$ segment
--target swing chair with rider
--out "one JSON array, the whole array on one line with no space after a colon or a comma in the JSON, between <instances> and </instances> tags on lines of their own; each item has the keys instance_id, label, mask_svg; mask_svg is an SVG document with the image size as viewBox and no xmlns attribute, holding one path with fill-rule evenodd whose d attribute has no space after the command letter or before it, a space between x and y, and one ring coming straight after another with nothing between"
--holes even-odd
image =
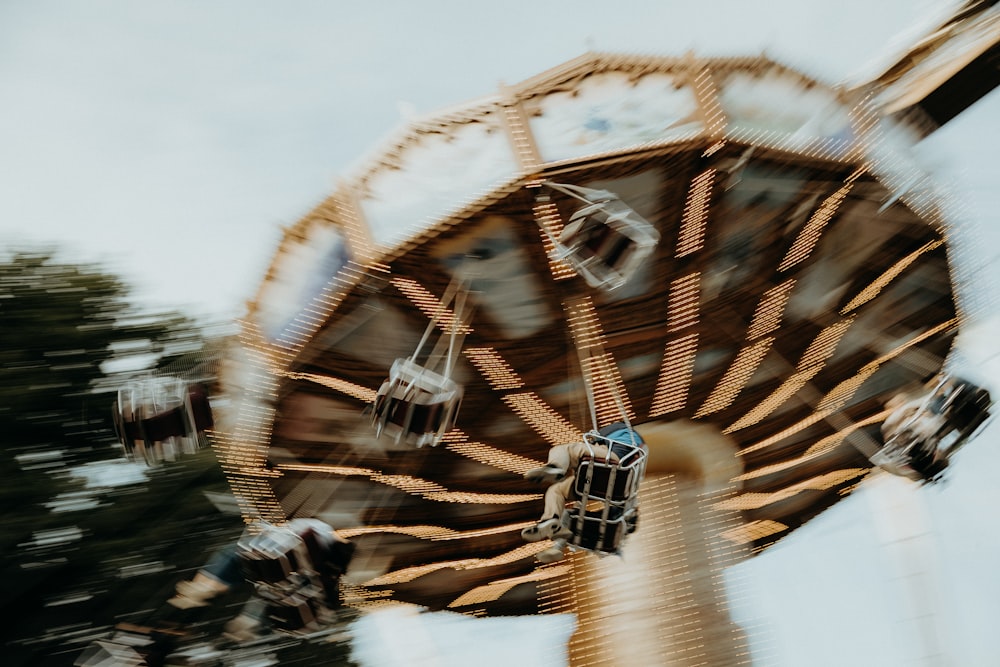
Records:
<instances>
[{"instance_id":1,"label":"swing chair with rider","mask_svg":"<svg viewBox=\"0 0 1000 667\"><path fill-rule=\"evenodd\" d=\"M932 482L939 479L949 464L950 457L982 428L990 416L992 401L987 390L961 378L942 374L927 394L898 404L882 426L884 445L869 458L876 465L892 473L922 482Z\"/></svg>"},{"instance_id":2,"label":"swing chair with rider","mask_svg":"<svg viewBox=\"0 0 1000 667\"><path fill-rule=\"evenodd\" d=\"M583 434L583 443L588 451L580 457L573 487L577 500L569 504L562 521L572 535L566 539L568 546L587 550L599 555L618 554L625 537L636 530L638 518L638 495L639 485L644 475L647 451L641 437L625 422L617 422L609 426Z\"/></svg>"},{"instance_id":3,"label":"swing chair with rider","mask_svg":"<svg viewBox=\"0 0 1000 667\"><path fill-rule=\"evenodd\" d=\"M272 629L292 634L307 633L318 628L333 609L341 605L339 579L349 564L355 545L332 536L329 526L318 520L299 518L281 526L265 524L258 534L244 536L237 544L237 554L243 575L266 605L266 615Z\"/></svg>"},{"instance_id":4,"label":"swing chair with rider","mask_svg":"<svg viewBox=\"0 0 1000 667\"><path fill-rule=\"evenodd\" d=\"M584 384L593 428L582 435L581 442L556 446L550 452L550 464L525 474L527 479L555 481L546 492L546 516L556 504L562 511L558 519L550 518L522 531L522 537L531 542L547 536L555 539L554 547L537 555L545 563L560 559L564 547L573 550L585 550L603 557L610 554L620 555L625 538L637 529L639 487L644 476L648 450L642 438L631 426L626 409L616 392L615 398L622 420L599 428L592 383L584 372ZM580 349L581 367L585 367L584 351Z\"/></svg>"}]
</instances>

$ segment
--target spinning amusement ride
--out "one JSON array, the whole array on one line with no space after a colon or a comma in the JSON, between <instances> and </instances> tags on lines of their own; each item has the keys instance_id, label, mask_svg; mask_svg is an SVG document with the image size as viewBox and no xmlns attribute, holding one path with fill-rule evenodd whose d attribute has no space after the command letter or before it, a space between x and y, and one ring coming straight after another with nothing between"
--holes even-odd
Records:
<instances>
[{"instance_id":1,"label":"spinning amusement ride","mask_svg":"<svg viewBox=\"0 0 1000 667\"><path fill-rule=\"evenodd\" d=\"M963 321L956 268L949 260L951 218L946 197L908 155L912 144L983 94L960 87L975 59L942 56L956 35L995 57L997 11L975 3L879 77L853 90L829 85L766 57L714 58L589 54L468 104L411 122L343 178L334 192L286 233L243 326L242 343L220 378L234 405L216 417L215 447L245 518L279 524L297 517L320 518L357 546L342 588L344 604L364 609L403 603L479 616L571 612L579 619L571 650L573 664L600 664L610 656L677 661L711 646L716 664L737 664L746 640L728 619L719 574L726 565L767 548L843 498L877 467L889 398L941 375ZM539 520L543 490L522 475L545 463L550 447L576 441L614 421L631 425L647 443L634 457L592 458L576 503L576 534L588 519L589 538L572 542L567 558L548 564L535 559L551 542L524 542L520 531ZM949 75L921 94L921 67ZM621 630L649 627L648 640L620 643ZM623 516L638 515L638 529L629 535ZM969 418L962 439L980 426Z\"/></svg>"}]
</instances>

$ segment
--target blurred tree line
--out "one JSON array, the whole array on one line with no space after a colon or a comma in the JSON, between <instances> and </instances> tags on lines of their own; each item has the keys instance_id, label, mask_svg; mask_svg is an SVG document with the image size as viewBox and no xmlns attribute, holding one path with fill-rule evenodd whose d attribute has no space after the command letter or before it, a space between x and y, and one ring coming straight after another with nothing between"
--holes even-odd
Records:
<instances>
[{"instance_id":1,"label":"blurred tree line","mask_svg":"<svg viewBox=\"0 0 1000 667\"><path fill-rule=\"evenodd\" d=\"M0 602L3 665L71 665L88 643L122 620L140 624L170 596L178 579L190 577L217 547L235 540L244 528L239 516L220 512L204 492L228 493L228 486L211 448L155 469L128 466L114 434L111 413L114 392L134 376L192 366L225 347L225 340L205 339L198 325L178 312L150 313L139 311L128 302L128 285L98 266L61 262L52 251L20 251L0 261L0 566L3 584ZM89 487L81 471L108 463L143 473L140 483ZM217 612L228 619L239 610L232 608Z\"/></svg>"},{"instance_id":2,"label":"blurred tree line","mask_svg":"<svg viewBox=\"0 0 1000 667\"><path fill-rule=\"evenodd\" d=\"M102 461L121 462L123 455L114 435L110 409L114 392L131 374L154 371L185 353L197 355L205 343L196 324L179 313L142 313L128 303L128 288L120 279L97 266L60 262L51 250L17 252L0 263L0 447L0 564L5 584L2 595L3 635L7 649L3 664L73 664L66 640L115 621L119 615L142 608L164 583L153 577L121 576L125 573L157 570L176 578L174 568L195 567L212 541L238 529L238 518L221 515L200 491L210 489L224 492L227 486L209 450L167 471L149 471L145 484L88 489L86 478L74 473Z\"/></svg>"}]
</instances>

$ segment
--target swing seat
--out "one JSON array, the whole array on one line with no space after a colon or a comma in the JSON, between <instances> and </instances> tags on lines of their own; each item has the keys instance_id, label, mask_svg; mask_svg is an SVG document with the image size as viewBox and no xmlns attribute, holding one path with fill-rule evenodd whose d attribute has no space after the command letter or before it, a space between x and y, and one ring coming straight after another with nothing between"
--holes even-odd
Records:
<instances>
[{"instance_id":1,"label":"swing seat","mask_svg":"<svg viewBox=\"0 0 1000 667\"><path fill-rule=\"evenodd\" d=\"M868 459L875 465L895 475L907 478L913 481L922 481L925 477L912 466L910 452L915 444L910 442L903 444L903 439L893 439L888 442Z\"/></svg>"},{"instance_id":2,"label":"swing seat","mask_svg":"<svg viewBox=\"0 0 1000 667\"><path fill-rule=\"evenodd\" d=\"M579 496L583 498L602 500L609 503L618 504L624 503L632 496L637 485L637 477L635 468L622 470L616 463L603 459L593 459L583 458L578 467L574 489Z\"/></svg>"},{"instance_id":3,"label":"swing seat","mask_svg":"<svg viewBox=\"0 0 1000 667\"><path fill-rule=\"evenodd\" d=\"M639 485L644 475L647 448L637 433L621 424L617 424L584 434L583 441L589 451L581 457L575 474L574 491L577 497L563 520L572 535L566 542L577 548L585 549L602 555L619 553L623 540L637 528Z\"/></svg>"},{"instance_id":4,"label":"swing seat","mask_svg":"<svg viewBox=\"0 0 1000 667\"><path fill-rule=\"evenodd\" d=\"M166 460L174 460L177 448L191 453L202 446L201 435L214 426L212 410L204 389L197 385L179 387L163 396L155 396L156 388L143 387L119 391L112 405L112 419L115 433L128 458L135 460L143 460L147 465L156 466Z\"/></svg>"},{"instance_id":5,"label":"swing seat","mask_svg":"<svg viewBox=\"0 0 1000 667\"><path fill-rule=\"evenodd\" d=\"M290 576L309 567L307 554L303 553L303 542L298 536L289 531L274 530L239 541L237 551L245 579L255 584L270 585L287 581Z\"/></svg>"},{"instance_id":6,"label":"swing seat","mask_svg":"<svg viewBox=\"0 0 1000 667\"><path fill-rule=\"evenodd\" d=\"M610 504L619 506L636 500L639 484L644 474L647 449L641 441L631 442L610 438L599 433L590 432L584 435L584 441L590 451L582 456L578 465L574 483L574 491L582 499L599 500ZM610 455L599 456L593 448L598 445L610 449Z\"/></svg>"},{"instance_id":7,"label":"swing seat","mask_svg":"<svg viewBox=\"0 0 1000 667\"><path fill-rule=\"evenodd\" d=\"M603 510L592 510L584 512L570 511L568 519L568 525L573 536L566 541L572 546L601 554L618 554L626 536L635 530L637 523L637 510L633 508L628 510L616 507L609 508L608 517L603 517Z\"/></svg>"},{"instance_id":8,"label":"swing seat","mask_svg":"<svg viewBox=\"0 0 1000 667\"><path fill-rule=\"evenodd\" d=\"M644 262L656 246L659 236L655 228L611 192L568 186L562 186L584 194L582 199L589 202L574 213L555 241L556 258L567 262L593 287L610 291L617 289L626 283Z\"/></svg>"},{"instance_id":9,"label":"swing seat","mask_svg":"<svg viewBox=\"0 0 1000 667\"><path fill-rule=\"evenodd\" d=\"M990 417L992 401L988 390L960 378L942 376L928 396L922 403L919 411L897 429L885 442L881 449L869 458L872 463L892 473L917 481L934 481L947 469L950 457L976 433ZM922 421L938 425L932 435L919 436L913 427Z\"/></svg>"},{"instance_id":10,"label":"swing seat","mask_svg":"<svg viewBox=\"0 0 1000 667\"><path fill-rule=\"evenodd\" d=\"M958 431L961 437L966 437L972 434L989 418L992 405L991 397L988 390L958 378L954 378L949 382L942 385L932 398L930 408L937 413L944 415L952 428Z\"/></svg>"},{"instance_id":11,"label":"swing seat","mask_svg":"<svg viewBox=\"0 0 1000 667\"><path fill-rule=\"evenodd\" d=\"M316 615L313 608L307 600L296 596L290 596L279 604L268 604L266 611L267 618L275 630L292 633L303 631L315 625L316 621Z\"/></svg>"},{"instance_id":12,"label":"swing seat","mask_svg":"<svg viewBox=\"0 0 1000 667\"><path fill-rule=\"evenodd\" d=\"M378 391L372 408L372 421L378 436L389 434L397 443L403 441L417 447L438 445L441 437L453 427L463 395L462 387L452 380L419 365L409 359L396 359L391 368L389 378L383 382Z\"/></svg>"},{"instance_id":13,"label":"swing seat","mask_svg":"<svg viewBox=\"0 0 1000 667\"><path fill-rule=\"evenodd\" d=\"M115 625L113 634L107 639L94 640L89 645L72 664L79 667L120 667L126 665L145 665L164 664L164 658L172 649L176 642L185 636L185 632L179 628L165 626L151 627L122 622Z\"/></svg>"}]
</instances>

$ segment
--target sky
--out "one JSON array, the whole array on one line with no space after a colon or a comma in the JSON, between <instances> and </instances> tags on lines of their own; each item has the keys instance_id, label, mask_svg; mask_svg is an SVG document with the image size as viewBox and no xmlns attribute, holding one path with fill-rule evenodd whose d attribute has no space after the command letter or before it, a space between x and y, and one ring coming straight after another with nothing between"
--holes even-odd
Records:
<instances>
[{"instance_id":1,"label":"sky","mask_svg":"<svg viewBox=\"0 0 1000 667\"><path fill-rule=\"evenodd\" d=\"M927 0L819 2L815 0L724 0L697 4L657 0L629 1L615 8L592 0L474 3L446 0L360 2L309 0L281 3L241 0L130 2L126 0L3 0L0 4L0 239L1 247L54 246L73 261L100 262L126 278L142 308L175 307L208 319L227 320L244 314L278 245L282 227L293 224L326 196L360 157L402 124L405 113L425 113L496 92L500 84L519 81L593 50L664 55L743 55L763 52L834 83L851 78L936 7Z\"/></svg>"},{"instance_id":2,"label":"sky","mask_svg":"<svg viewBox=\"0 0 1000 667\"><path fill-rule=\"evenodd\" d=\"M442 0L362 2L307 0L280 3L246 0L129 2L125 0L0 0L0 248L48 245L70 260L103 263L134 285L137 306L178 308L216 322L241 316L259 286L282 232L331 192L340 176L414 111L425 113L485 95L592 50L663 55L768 55L834 84L861 79L946 3L923 0L753 0L596 2L592 0L480 2ZM763 555L731 570L735 617L754 630L755 665L787 667L834 665L858 651L854 664L950 664L972 667L996 665L991 622L1000 617L1000 580L993 568L1000 541L994 532L998 495L989 473L998 467L995 424L960 453L947 484L927 488L882 475ZM976 327L963 338L958 365L991 387L998 365L991 295L996 293L999 195L995 188L1000 96L995 92L920 145L921 158L958 193L970 242L964 261L975 269L962 294L978 306Z\"/></svg>"}]
</instances>

